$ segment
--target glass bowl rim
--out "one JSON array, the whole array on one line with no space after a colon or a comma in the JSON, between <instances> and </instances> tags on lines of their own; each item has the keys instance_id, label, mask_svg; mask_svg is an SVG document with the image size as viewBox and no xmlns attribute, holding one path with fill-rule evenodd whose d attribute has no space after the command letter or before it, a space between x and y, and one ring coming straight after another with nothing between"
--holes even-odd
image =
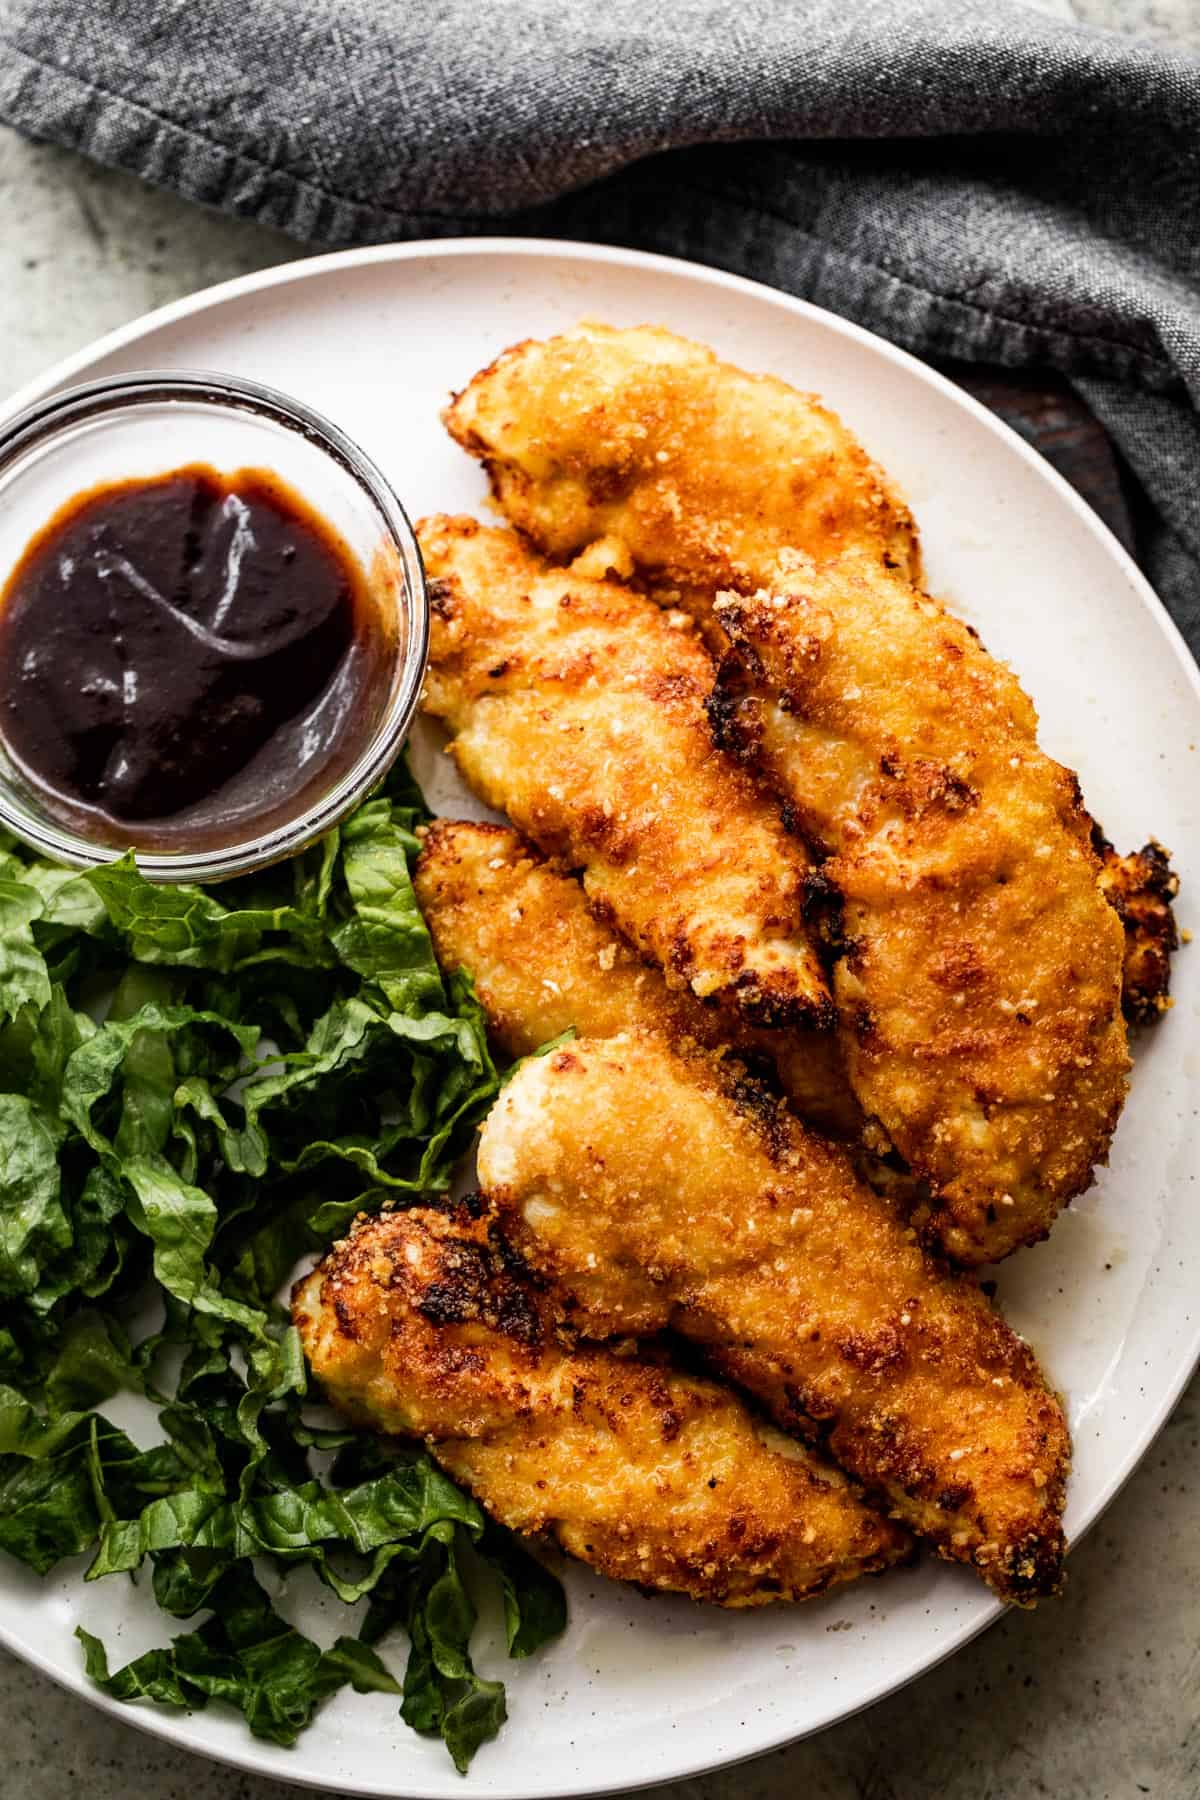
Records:
<instances>
[{"instance_id":1,"label":"glass bowl rim","mask_svg":"<svg viewBox=\"0 0 1200 1800\"><path fill-rule=\"evenodd\" d=\"M372 503L401 562L410 617L399 678L377 729L355 762L323 793L290 819L256 836L222 847L196 851L134 851L138 870L150 880L166 884L209 883L252 872L296 854L341 822L382 780L400 752L417 707L428 655L429 611L427 580L415 530L401 501L380 467L348 434L313 407L276 388L252 379L204 369L147 368L75 385L37 401L0 425L0 481L23 458L68 426L128 405L160 401L205 404L259 416L308 440L351 477ZM118 860L127 852L95 842L59 823L37 818L15 803L0 779L0 824L28 846L58 863L85 870Z\"/></svg>"}]
</instances>

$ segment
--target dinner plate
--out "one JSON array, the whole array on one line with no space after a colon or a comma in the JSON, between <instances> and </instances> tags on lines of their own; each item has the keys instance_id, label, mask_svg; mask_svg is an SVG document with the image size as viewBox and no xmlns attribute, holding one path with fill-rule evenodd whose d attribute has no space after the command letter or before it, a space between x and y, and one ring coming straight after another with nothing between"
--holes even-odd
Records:
<instances>
[{"instance_id":1,"label":"dinner plate","mask_svg":"<svg viewBox=\"0 0 1200 1800\"><path fill-rule=\"evenodd\" d=\"M724 356L822 394L898 481L920 520L930 584L1012 663L1040 709L1044 748L1080 773L1087 801L1121 849L1155 835L1172 848L1184 879L1180 924L1191 915L1200 854L1197 817L1200 678L1181 638L1128 555L1058 474L977 403L904 353L827 313L741 279L664 258L561 243L471 240L341 252L234 281L160 310L61 364L12 400L13 409L71 382L143 367L202 366L271 382L323 410L381 463L411 513L481 507L484 478L437 422L444 397L511 341L561 330L586 315L620 324L654 320L711 344ZM224 1708L188 1715L110 1704L85 1682L73 1628L80 1620L105 1638L115 1665L170 1633L147 1590L116 1578L84 1587L81 1560L42 1580L0 1557L0 1640L59 1681L152 1733L247 1769L358 1795L544 1797L622 1789L704 1771L827 1726L929 1668L998 1616L1000 1607L968 1573L929 1560L807 1604L740 1614L640 1594L569 1567L570 1629L529 1664L507 1664L489 1618L479 1662L508 1681L510 1722L460 1779L441 1745L415 1737L386 1696L338 1695L292 1751L261 1744ZM1060 1220L1049 1243L1014 1257L998 1272L1000 1301L1067 1399L1076 1448L1065 1522L1075 1539L1095 1520L1149 1445L1197 1361L1200 1210L1196 1197L1195 1096L1200 1068L1200 952L1183 950L1177 960L1174 1010L1138 1044L1132 1089L1107 1171ZM332 1636L345 1619L298 1580L283 1590L281 1607L316 1635ZM443 759L424 741L417 751L441 809L469 810ZM108 1409L135 1433L148 1423L128 1399Z\"/></svg>"}]
</instances>

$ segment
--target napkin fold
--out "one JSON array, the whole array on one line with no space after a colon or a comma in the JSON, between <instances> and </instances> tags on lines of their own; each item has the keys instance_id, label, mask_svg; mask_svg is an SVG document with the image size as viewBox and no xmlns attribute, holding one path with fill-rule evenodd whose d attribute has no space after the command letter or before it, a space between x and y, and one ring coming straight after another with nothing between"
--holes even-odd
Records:
<instances>
[{"instance_id":1,"label":"napkin fold","mask_svg":"<svg viewBox=\"0 0 1200 1800\"><path fill-rule=\"evenodd\" d=\"M736 270L817 302L924 356L1060 371L1105 425L1150 502L1139 546L1147 570L1197 653L1200 649L1200 59L1050 19L1002 0L711 0L504 0L104 0L0 0L0 117L30 134L66 145L195 199L325 245L484 232L565 235L654 249Z\"/></svg>"}]
</instances>

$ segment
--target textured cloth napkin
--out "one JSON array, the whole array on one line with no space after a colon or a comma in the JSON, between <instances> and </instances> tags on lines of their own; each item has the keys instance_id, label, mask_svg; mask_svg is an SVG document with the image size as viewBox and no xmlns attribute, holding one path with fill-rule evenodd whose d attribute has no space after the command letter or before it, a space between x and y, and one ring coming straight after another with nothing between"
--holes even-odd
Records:
<instances>
[{"instance_id":1,"label":"textured cloth napkin","mask_svg":"<svg viewBox=\"0 0 1200 1800\"><path fill-rule=\"evenodd\" d=\"M923 355L1062 372L1107 428L1150 501L1142 559L1196 651L1200 636L1200 60L1047 18L1001 0L711 0L504 0L103 0L0 0L0 114L11 123L201 200L326 245L473 232L549 233L637 245L720 265L807 297Z\"/></svg>"}]
</instances>

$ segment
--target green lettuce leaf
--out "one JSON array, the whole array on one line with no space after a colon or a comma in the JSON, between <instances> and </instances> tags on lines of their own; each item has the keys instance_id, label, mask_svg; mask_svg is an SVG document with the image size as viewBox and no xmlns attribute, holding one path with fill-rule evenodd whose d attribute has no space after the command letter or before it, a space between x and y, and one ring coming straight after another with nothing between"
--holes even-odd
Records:
<instances>
[{"instance_id":1,"label":"green lettuce leaf","mask_svg":"<svg viewBox=\"0 0 1200 1800\"><path fill-rule=\"evenodd\" d=\"M152 1501L135 1520L108 1520L99 1531L99 1546L87 1579L137 1568L147 1554L186 1548L217 1553L229 1560L268 1555L280 1566L302 1562L313 1565L321 1579L348 1605L372 1591L393 1559L418 1560L434 1527L459 1524L478 1536L484 1525L478 1509L423 1457L372 1480L341 1492L313 1480L246 1500L228 1501L199 1486ZM370 1562L358 1580L344 1578L328 1561L328 1545L356 1553Z\"/></svg>"},{"instance_id":2,"label":"green lettuce leaf","mask_svg":"<svg viewBox=\"0 0 1200 1800\"><path fill-rule=\"evenodd\" d=\"M110 923L127 941L131 955L139 962L228 971L255 957L272 956L299 962L327 960L317 913L288 903L230 909L199 887L154 885L140 877L131 853L121 860L87 872L86 877L98 894Z\"/></svg>"},{"instance_id":3,"label":"green lettuce leaf","mask_svg":"<svg viewBox=\"0 0 1200 1800\"><path fill-rule=\"evenodd\" d=\"M468 1647L476 1616L475 1609L461 1577L453 1547L447 1548L440 1566L434 1565L426 1579L414 1584L407 1617L410 1651L403 1684L402 1718L419 1733L441 1735L459 1772L464 1774L477 1748L497 1733L507 1716L503 1684L481 1678L474 1670Z\"/></svg>"},{"instance_id":4,"label":"green lettuce leaf","mask_svg":"<svg viewBox=\"0 0 1200 1800\"><path fill-rule=\"evenodd\" d=\"M45 1380L45 1400L52 1417L96 1407L121 1390L144 1392L144 1376L135 1359L128 1338L119 1320L91 1308L74 1313L65 1329Z\"/></svg>"},{"instance_id":5,"label":"green lettuce leaf","mask_svg":"<svg viewBox=\"0 0 1200 1800\"><path fill-rule=\"evenodd\" d=\"M136 1460L137 1452L128 1437L95 1413L71 1413L45 1424L21 1396L0 1388L0 1547L38 1572L45 1573L63 1558L82 1553L95 1543L107 1509L107 1478L119 1479L121 1468Z\"/></svg>"},{"instance_id":6,"label":"green lettuce leaf","mask_svg":"<svg viewBox=\"0 0 1200 1800\"><path fill-rule=\"evenodd\" d=\"M480 1549L500 1580L504 1606L507 1648L511 1657L520 1658L530 1656L564 1630L567 1622L564 1590L556 1577L508 1532L489 1523Z\"/></svg>"},{"instance_id":7,"label":"green lettuce leaf","mask_svg":"<svg viewBox=\"0 0 1200 1800\"><path fill-rule=\"evenodd\" d=\"M215 1612L198 1630L176 1637L168 1648L150 1650L111 1675L102 1642L81 1627L75 1632L83 1646L87 1673L100 1689L120 1702L148 1699L170 1706L200 1709L213 1697L239 1708L255 1736L290 1747L324 1700L348 1683L358 1691L401 1691L375 1652L352 1639L340 1637L330 1650L324 1652L310 1639L280 1618L248 1568L235 1568L224 1574L209 1596Z\"/></svg>"},{"instance_id":8,"label":"green lettuce leaf","mask_svg":"<svg viewBox=\"0 0 1200 1800\"><path fill-rule=\"evenodd\" d=\"M477 1002L464 976L443 981L409 879L424 808L403 767L380 795L303 856L212 891L147 883L130 856L80 876L0 841L0 1551L43 1574L67 1557L89 1556L88 1580L150 1568L153 1597L167 1617L201 1623L112 1673L99 1640L80 1632L88 1674L116 1698L179 1706L232 1703L259 1736L290 1744L338 1687L392 1693L415 1728L441 1735L460 1769L504 1720L503 1685L476 1673L469 1653L475 1613L460 1571L465 1556L501 1585L510 1655L526 1656L563 1627L559 1585L422 1454L305 1421L306 1371L299 1340L277 1296L299 1259L323 1250L359 1212L442 1192L499 1084ZM346 1604L367 1600L364 1627L324 1651L279 1617L254 1573L306 1567ZM156 1407L156 1441L141 1446L96 1409L125 1389ZM407 1673L399 1683L373 1648L389 1633L408 1635Z\"/></svg>"},{"instance_id":9,"label":"green lettuce leaf","mask_svg":"<svg viewBox=\"0 0 1200 1800\"><path fill-rule=\"evenodd\" d=\"M412 834L397 821L390 803L380 799L361 808L342 830L342 867L352 909L350 916L331 933L331 941L342 963L379 987L394 1013L415 1017L445 1007L445 993L409 877L407 861L417 846Z\"/></svg>"},{"instance_id":10,"label":"green lettuce leaf","mask_svg":"<svg viewBox=\"0 0 1200 1800\"><path fill-rule=\"evenodd\" d=\"M0 1093L0 1297L33 1292L39 1284L43 1267L71 1244L71 1229L62 1205L58 1140L38 1109L24 1095Z\"/></svg>"},{"instance_id":11,"label":"green lettuce leaf","mask_svg":"<svg viewBox=\"0 0 1200 1800\"><path fill-rule=\"evenodd\" d=\"M23 881L0 879L0 1016L16 1016L26 1005L39 1009L49 1004L51 984L45 961L35 942L32 926L43 910L42 898L34 887Z\"/></svg>"}]
</instances>

